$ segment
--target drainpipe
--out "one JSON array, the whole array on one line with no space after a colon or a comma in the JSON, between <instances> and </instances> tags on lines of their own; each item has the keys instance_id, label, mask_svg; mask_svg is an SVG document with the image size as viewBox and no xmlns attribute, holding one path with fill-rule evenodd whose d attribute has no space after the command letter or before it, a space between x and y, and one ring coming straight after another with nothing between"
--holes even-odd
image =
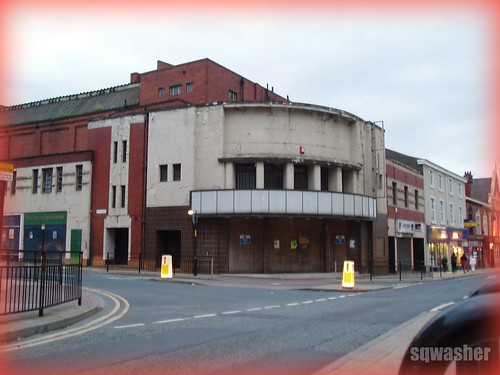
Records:
<instances>
[{"instance_id":1,"label":"drainpipe","mask_svg":"<svg viewBox=\"0 0 500 375\"><path fill-rule=\"evenodd\" d=\"M142 262L145 258L145 242L146 220L146 208L147 202L146 198L147 190L147 177L148 155L148 145L149 123L149 114L150 113L146 112L145 116L144 125L144 144L143 167L143 181L142 204L142 222L141 245ZM145 109L147 112L147 108Z\"/></svg>"}]
</instances>

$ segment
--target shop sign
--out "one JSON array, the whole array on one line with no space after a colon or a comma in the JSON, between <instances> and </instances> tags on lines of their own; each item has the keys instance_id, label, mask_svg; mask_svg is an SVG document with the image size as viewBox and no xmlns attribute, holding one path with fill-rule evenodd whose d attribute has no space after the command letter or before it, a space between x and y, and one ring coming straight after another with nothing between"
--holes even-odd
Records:
<instances>
[{"instance_id":1,"label":"shop sign","mask_svg":"<svg viewBox=\"0 0 500 375\"><path fill-rule=\"evenodd\" d=\"M12 181L13 177L14 165L8 163L0 162L0 181Z\"/></svg>"},{"instance_id":2,"label":"shop sign","mask_svg":"<svg viewBox=\"0 0 500 375\"><path fill-rule=\"evenodd\" d=\"M403 220L399 220L399 218L396 222L397 230L398 233L404 233L408 234L421 233L422 231L422 224L411 221Z\"/></svg>"},{"instance_id":3,"label":"shop sign","mask_svg":"<svg viewBox=\"0 0 500 375\"><path fill-rule=\"evenodd\" d=\"M429 226L427 228L427 232L428 242L431 243L447 243L448 241L448 235L447 231L445 227Z\"/></svg>"},{"instance_id":4,"label":"shop sign","mask_svg":"<svg viewBox=\"0 0 500 375\"><path fill-rule=\"evenodd\" d=\"M476 226L476 222L472 220L464 220L464 227L469 228L474 227Z\"/></svg>"}]
</instances>

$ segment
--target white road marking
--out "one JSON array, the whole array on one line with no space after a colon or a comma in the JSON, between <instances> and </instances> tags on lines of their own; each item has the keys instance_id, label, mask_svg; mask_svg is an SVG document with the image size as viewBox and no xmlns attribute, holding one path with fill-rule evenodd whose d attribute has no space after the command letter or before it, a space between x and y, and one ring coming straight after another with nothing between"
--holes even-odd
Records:
<instances>
[{"instance_id":1,"label":"white road marking","mask_svg":"<svg viewBox=\"0 0 500 375\"><path fill-rule=\"evenodd\" d=\"M430 310L432 312L440 311L456 303L454 302L448 302L435 307Z\"/></svg>"},{"instance_id":2,"label":"white road marking","mask_svg":"<svg viewBox=\"0 0 500 375\"><path fill-rule=\"evenodd\" d=\"M226 315L237 314L242 313L242 310L233 310L235 311L230 311L222 312L221 315Z\"/></svg>"},{"instance_id":3,"label":"white road marking","mask_svg":"<svg viewBox=\"0 0 500 375\"><path fill-rule=\"evenodd\" d=\"M286 304L287 307L298 306L301 304L297 302L293 303L290 303Z\"/></svg>"},{"instance_id":4,"label":"white road marking","mask_svg":"<svg viewBox=\"0 0 500 375\"><path fill-rule=\"evenodd\" d=\"M282 307L279 305L275 305L271 306L267 306L263 308L267 310L269 309L273 309L280 308Z\"/></svg>"},{"instance_id":5,"label":"white road marking","mask_svg":"<svg viewBox=\"0 0 500 375\"><path fill-rule=\"evenodd\" d=\"M189 318L173 318L175 319L170 319L166 320L153 322L153 324L164 324L178 322L182 321L189 320Z\"/></svg>"},{"instance_id":6,"label":"white road marking","mask_svg":"<svg viewBox=\"0 0 500 375\"><path fill-rule=\"evenodd\" d=\"M203 314L205 315L201 315L193 316L193 319L199 319L213 317L217 316L217 314Z\"/></svg>"},{"instance_id":7,"label":"white road marking","mask_svg":"<svg viewBox=\"0 0 500 375\"><path fill-rule=\"evenodd\" d=\"M252 308L244 310L247 312L250 312L263 310L263 308L261 307L255 307L257 308Z\"/></svg>"},{"instance_id":8,"label":"white road marking","mask_svg":"<svg viewBox=\"0 0 500 375\"><path fill-rule=\"evenodd\" d=\"M118 326L113 327L116 329L133 328L134 327L145 326L145 323L139 323L135 324L126 325Z\"/></svg>"}]
</instances>

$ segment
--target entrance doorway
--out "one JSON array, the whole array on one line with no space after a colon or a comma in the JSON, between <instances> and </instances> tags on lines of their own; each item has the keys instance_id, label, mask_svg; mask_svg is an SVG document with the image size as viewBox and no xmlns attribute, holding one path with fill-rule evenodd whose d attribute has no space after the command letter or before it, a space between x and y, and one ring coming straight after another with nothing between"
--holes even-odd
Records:
<instances>
[{"instance_id":1,"label":"entrance doorway","mask_svg":"<svg viewBox=\"0 0 500 375\"><path fill-rule=\"evenodd\" d=\"M155 259L156 267L161 267L161 259L162 255L172 255L172 264L174 268L180 268L181 264L181 230L161 230L157 232L157 247Z\"/></svg>"},{"instance_id":2,"label":"entrance doorway","mask_svg":"<svg viewBox=\"0 0 500 375\"><path fill-rule=\"evenodd\" d=\"M106 241L107 245L107 252L114 257L114 264L121 265L128 265L128 254L129 232L129 228L107 228L107 237ZM107 257L107 253L105 256Z\"/></svg>"}]
</instances>

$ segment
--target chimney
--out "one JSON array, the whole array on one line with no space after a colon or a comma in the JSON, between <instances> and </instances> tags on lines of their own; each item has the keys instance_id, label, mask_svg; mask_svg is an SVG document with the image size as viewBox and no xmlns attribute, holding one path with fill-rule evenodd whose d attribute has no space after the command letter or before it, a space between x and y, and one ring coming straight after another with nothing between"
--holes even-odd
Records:
<instances>
[{"instance_id":1,"label":"chimney","mask_svg":"<svg viewBox=\"0 0 500 375\"><path fill-rule=\"evenodd\" d=\"M464 177L468 180L467 181L465 185L465 193L467 197L471 197L472 195L472 194L473 174L469 171L464 173Z\"/></svg>"},{"instance_id":2,"label":"chimney","mask_svg":"<svg viewBox=\"0 0 500 375\"><path fill-rule=\"evenodd\" d=\"M135 72L136 73L131 73L130 83L132 84L137 83L139 83L141 79L141 75L140 74Z\"/></svg>"}]
</instances>

